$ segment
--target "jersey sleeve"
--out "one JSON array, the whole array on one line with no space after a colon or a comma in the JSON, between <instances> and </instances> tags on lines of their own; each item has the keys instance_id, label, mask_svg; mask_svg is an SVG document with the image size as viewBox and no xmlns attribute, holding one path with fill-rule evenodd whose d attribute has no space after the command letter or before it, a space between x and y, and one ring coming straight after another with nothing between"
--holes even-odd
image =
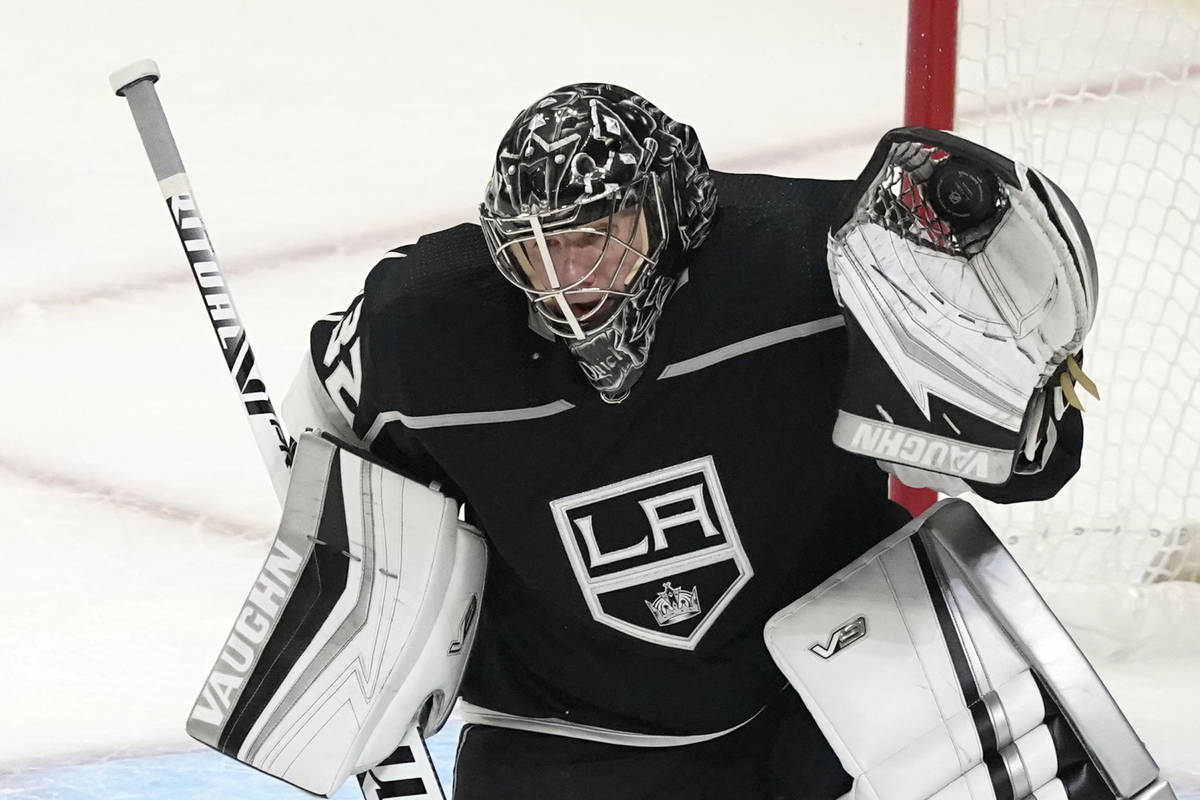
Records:
<instances>
[{"instance_id":1,"label":"jersey sleeve","mask_svg":"<svg viewBox=\"0 0 1200 800\"><path fill-rule=\"evenodd\" d=\"M396 470L426 483L436 483L451 494L459 494L454 488L454 483L412 432L396 421L389 421L385 435L380 435L376 422L380 411L387 407L386 388L404 377L396 374L398 367L384 354L376 353L372 346L381 327L390 323L386 316L371 312L380 305L372 295L380 283L369 277L362 292L355 296L346 309L319 319L310 330L309 352L284 402L283 409L285 420L291 430L299 431L309 427L318 427L368 452ZM395 267L394 261L405 257L409 248L402 247L389 252L372 273Z\"/></svg>"},{"instance_id":2,"label":"jersey sleeve","mask_svg":"<svg viewBox=\"0 0 1200 800\"><path fill-rule=\"evenodd\" d=\"M352 421L343 415L326 391L322 381L317 375L311 357L306 354L281 405L282 418L288 431L299 432L311 429L320 429L363 448L366 444L353 433Z\"/></svg>"}]
</instances>

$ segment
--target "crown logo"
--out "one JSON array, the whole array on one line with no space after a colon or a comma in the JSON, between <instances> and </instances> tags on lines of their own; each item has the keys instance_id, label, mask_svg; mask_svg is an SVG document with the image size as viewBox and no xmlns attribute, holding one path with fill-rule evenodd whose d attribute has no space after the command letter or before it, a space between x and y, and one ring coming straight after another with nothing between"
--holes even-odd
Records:
<instances>
[{"instance_id":1,"label":"crown logo","mask_svg":"<svg viewBox=\"0 0 1200 800\"><path fill-rule=\"evenodd\" d=\"M662 583L663 591L658 594L654 601L644 601L659 627L665 627L695 617L701 613L701 608L696 587L689 591L677 587L673 587L670 582Z\"/></svg>"}]
</instances>

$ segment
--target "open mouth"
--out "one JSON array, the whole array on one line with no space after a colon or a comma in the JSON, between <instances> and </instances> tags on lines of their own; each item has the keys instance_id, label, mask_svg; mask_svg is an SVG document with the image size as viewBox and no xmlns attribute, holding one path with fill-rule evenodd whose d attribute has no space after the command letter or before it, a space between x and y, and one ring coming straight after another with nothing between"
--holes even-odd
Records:
<instances>
[{"instance_id":1,"label":"open mouth","mask_svg":"<svg viewBox=\"0 0 1200 800\"><path fill-rule=\"evenodd\" d=\"M608 298L600 295L585 294L583 295L567 296L567 300L573 311L577 313L586 313L603 305L608 302Z\"/></svg>"},{"instance_id":2,"label":"open mouth","mask_svg":"<svg viewBox=\"0 0 1200 800\"><path fill-rule=\"evenodd\" d=\"M566 294L567 304L572 315L577 319L584 330L592 329L608 321L620 304L614 298L598 293Z\"/></svg>"}]
</instances>

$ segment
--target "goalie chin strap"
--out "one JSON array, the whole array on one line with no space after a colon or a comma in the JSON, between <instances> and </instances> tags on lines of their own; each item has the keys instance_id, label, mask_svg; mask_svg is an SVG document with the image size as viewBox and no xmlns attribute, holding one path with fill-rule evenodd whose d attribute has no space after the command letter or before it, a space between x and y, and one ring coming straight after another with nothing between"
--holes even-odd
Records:
<instances>
[{"instance_id":1,"label":"goalie chin strap","mask_svg":"<svg viewBox=\"0 0 1200 800\"><path fill-rule=\"evenodd\" d=\"M250 425L276 494L282 504L287 491L294 442L285 433L260 375L242 323L222 274L170 128L154 86L161 74L155 61L141 60L111 74L109 83L116 94L126 98L150 162L183 247L227 365L249 419ZM402 770L405 763L424 766L426 777L394 782L400 793L382 793L389 781L359 776L365 793L368 782L378 784L367 800L379 797L415 797L445 800L418 728L414 726L405 736L395 755Z\"/></svg>"}]
</instances>

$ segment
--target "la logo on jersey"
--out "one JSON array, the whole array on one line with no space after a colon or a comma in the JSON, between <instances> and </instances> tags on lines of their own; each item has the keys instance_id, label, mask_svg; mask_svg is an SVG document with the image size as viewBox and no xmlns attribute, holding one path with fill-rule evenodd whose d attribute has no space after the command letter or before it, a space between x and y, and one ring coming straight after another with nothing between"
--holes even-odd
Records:
<instances>
[{"instance_id":1,"label":"la logo on jersey","mask_svg":"<svg viewBox=\"0 0 1200 800\"><path fill-rule=\"evenodd\" d=\"M553 501L550 506L567 555L595 620L633 637L673 648L693 650L736 594L754 574L735 527L711 455Z\"/></svg>"}]
</instances>

